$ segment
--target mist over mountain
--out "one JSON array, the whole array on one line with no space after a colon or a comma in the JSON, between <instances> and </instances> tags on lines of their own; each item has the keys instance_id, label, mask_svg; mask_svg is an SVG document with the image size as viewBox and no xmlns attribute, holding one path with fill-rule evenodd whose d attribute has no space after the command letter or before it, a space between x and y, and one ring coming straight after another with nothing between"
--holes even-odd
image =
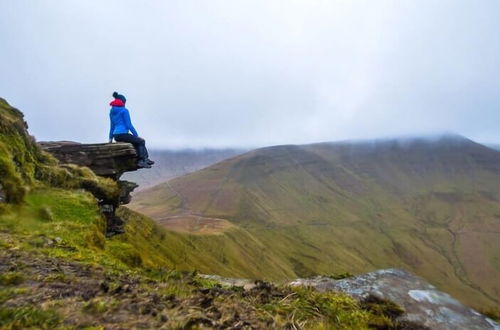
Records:
<instances>
[{"instance_id":1,"label":"mist over mountain","mask_svg":"<svg viewBox=\"0 0 500 330\"><path fill-rule=\"evenodd\" d=\"M488 147L495 150L500 151L500 144L484 144Z\"/></svg>"},{"instance_id":2,"label":"mist over mountain","mask_svg":"<svg viewBox=\"0 0 500 330\"><path fill-rule=\"evenodd\" d=\"M500 289L499 239L500 225L500 153L461 136L450 134L431 138L412 138L275 146L254 150L141 192L136 195L131 207L153 218L171 230L202 234L234 235L242 230L254 240L245 248L252 252L261 251L262 263L273 259L275 267L259 267L258 259L246 258L246 263L256 263L252 270L267 278L278 279L342 272L362 272L384 267L400 267L416 273L471 305L498 305ZM217 253L224 259L233 252L221 246Z\"/></svg>"},{"instance_id":3,"label":"mist over mountain","mask_svg":"<svg viewBox=\"0 0 500 330\"><path fill-rule=\"evenodd\" d=\"M131 172L124 175L124 179L136 182L139 186L136 191L143 190L150 187L170 179L207 167L227 158L240 154L247 150L242 149L183 149L179 150L151 150L150 157L156 161L154 168L146 171Z\"/></svg>"}]
</instances>

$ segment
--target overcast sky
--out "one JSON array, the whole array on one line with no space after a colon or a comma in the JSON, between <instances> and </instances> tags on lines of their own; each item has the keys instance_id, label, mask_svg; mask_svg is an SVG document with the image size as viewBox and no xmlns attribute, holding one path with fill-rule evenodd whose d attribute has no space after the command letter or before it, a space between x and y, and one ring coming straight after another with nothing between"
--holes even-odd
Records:
<instances>
[{"instance_id":1,"label":"overcast sky","mask_svg":"<svg viewBox=\"0 0 500 330\"><path fill-rule=\"evenodd\" d=\"M25 113L31 132L39 140L72 140L84 142L103 142L107 140L109 125L109 104L114 89L124 94L136 128L151 146L158 148L241 146L245 147L448 132L455 132L483 142L500 142L500 0L335 1L307 0L147 0L0 0L0 95Z\"/></svg>"}]
</instances>

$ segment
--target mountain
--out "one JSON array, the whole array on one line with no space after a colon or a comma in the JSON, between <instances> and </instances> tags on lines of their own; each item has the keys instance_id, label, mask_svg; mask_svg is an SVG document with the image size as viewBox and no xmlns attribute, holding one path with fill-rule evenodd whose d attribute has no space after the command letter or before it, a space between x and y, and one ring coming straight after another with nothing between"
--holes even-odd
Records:
<instances>
[{"instance_id":1,"label":"mountain","mask_svg":"<svg viewBox=\"0 0 500 330\"><path fill-rule=\"evenodd\" d=\"M461 136L445 135L433 138L410 138L404 139L275 146L252 151L138 193L129 207L153 218L168 229L191 234L198 241L203 240L212 252L226 267L212 270L222 275L259 276L269 279L281 280L318 274L359 273L381 268L399 267L413 272L474 307L495 306L500 304L500 175L500 153Z\"/></svg>"},{"instance_id":2,"label":"mountain","mask_svg":"<svg viewBox=\"0 0 500 330\"><path fill-rule=\"evenodd\" d=\"M228 158L244 153L247 150L239 149L183 149L181 150L152 150L150 153L150 158L155 160L155 165L152 169L135 172L126 173L123 178L130 181L135 182L139 185L137 191L143 190L168 180L188 173L193 172L214 164Z\"/></svg>"}]
</instances>

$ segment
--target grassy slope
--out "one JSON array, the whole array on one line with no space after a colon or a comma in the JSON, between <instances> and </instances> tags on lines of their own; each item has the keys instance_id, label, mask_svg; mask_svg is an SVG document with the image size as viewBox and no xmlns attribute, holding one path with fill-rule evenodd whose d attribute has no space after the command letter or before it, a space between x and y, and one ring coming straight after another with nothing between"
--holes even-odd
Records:
<instances>
[{"instance_id":1,"label":"grassy slope","mask_svg":"<svg viewBox=\"0 0 500 330\"><path fill-rule=\"evenodd\" d=\"M330 293L321 294L305 288L295 289L263 285L248 292L234 289L217 287L216 283L190 274L174 271L173 265L207 266L210 260L203 260L205 255L192 253L193 249L199 251L188 239L165 231L147 218L122 210L122 214L128 218L127 234L108 239L103 236L103 222L92 196L86 192L52 188L38 188L27 194L24 202L18 205L6 205L0 217L0 327L8 329L26 328L69 329L87 327L98 329L105 327L135 327L179 329L194 328L200 324L228 327L243 323L258 328L296 327L316 329L367 329L371 326L383 324L398 329L398 323L383 313L399 308L383 301L375 307L358 303L345 295ZM189 256L182 253L183 249L191 252Z\"/></svg>"},{"instance_id":2,"label":"grassy slope","mask_svg":"<svg viewBox=\"0 0 500 330\"><path fill-rule=\"evenodd\" d=\"M321 144L306 146L282 146L257 150L158 186L136 196L132 208L156 218L181 212L180 204L188 205L193 214L228 219L254 238L259 243L247 249L264 246L269 259L280 261L280 270L265 267L260 275L270 279L280 279L321 274L348 272L362 272L384 267L399 267L415 272L468 304L478 307L498 305L500 291L499 242L494 236L500 232L500 187L500 154L466 139L455 137L445 137L437 141L379 142L375 144Z\"/></svg>"}]
</instances>

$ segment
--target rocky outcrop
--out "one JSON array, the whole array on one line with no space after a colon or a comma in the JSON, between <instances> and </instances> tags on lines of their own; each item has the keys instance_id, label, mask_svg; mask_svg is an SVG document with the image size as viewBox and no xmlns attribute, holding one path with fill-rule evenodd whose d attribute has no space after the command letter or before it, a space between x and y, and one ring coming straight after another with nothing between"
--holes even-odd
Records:
<instances>
[{"instance_id":1,"label":"rocky outcrop","mask_svg":"<svg viewBox=\"0 0 500 330\"><path fill-rule=\"evenodd\" d=\"M117 181L120 191L119 197L112 200L103 199L99 201L100 208L107 221L107 232L108 236L123 232L124 221L116 215L116 209L123 204L128 204L131 200L130 194L138 185L132 182L121 180L119 179L123 173L138 170L136 152L132 144L126 143L114 143L84 144L67 141L59 141L57 142L39 142L39 146L44 150L50 153L63 164L74 164L90 168L97 175L110 178Z\"/></svg>"},{"instance_id":2,"label":"rocky outcrop","mask_svg":"<svg viewBox=\"0 0 500 330\"><path fill-rule=\"evenodd\" d=\"M95 173L101 176L110 177L118 180L124 172L136 171L138 169L136 152L132 144L126 143L111 143L89 144L81 144L76 142L64 141L56 142L38 142L42 149L50 153L59 160L62 164L75 164L88 167Z\"/></svg>"},{"instance_id":3,"label":"rocky outcrop","mask_svg":"<svg viewBox=\"0 0 500 330\"><path fill-rule=\"evenodd\" d=\"M422 279L402 270L394 269L374 271L367 274L339 280L326 277L320 277L309 279L300 279L293 281L290 285L300 285L309 286L321 291L338 291L343 292L361 300L369 296L375 296L392 301L404 308L406 312L401 319L421 323L432 329L479 329L484 330L489 329L500 330L500 325L492 320L465 306L447 294L440 291Z\"/></svg>"}]
</instances>

